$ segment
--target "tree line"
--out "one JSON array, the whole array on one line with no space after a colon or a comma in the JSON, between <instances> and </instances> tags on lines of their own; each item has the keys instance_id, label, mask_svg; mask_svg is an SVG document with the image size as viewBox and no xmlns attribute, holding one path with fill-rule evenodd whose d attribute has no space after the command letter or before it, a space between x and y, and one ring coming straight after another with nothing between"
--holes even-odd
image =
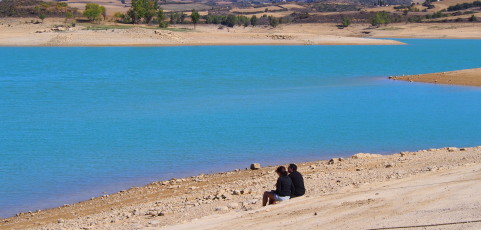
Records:
<instances>
[{"instance_id":1,"label":"tree line","mask_svg":"<svg viewBox=\"0 0 481 230\"><path fill-rule=\"evenodd\" d=\"M448 7L447 10L450 11L456 11L463 10L475 7L481 7L481 1L475 1L471 3L467 3L457 4L453 6Z\"/></svg>"}]
</instances>

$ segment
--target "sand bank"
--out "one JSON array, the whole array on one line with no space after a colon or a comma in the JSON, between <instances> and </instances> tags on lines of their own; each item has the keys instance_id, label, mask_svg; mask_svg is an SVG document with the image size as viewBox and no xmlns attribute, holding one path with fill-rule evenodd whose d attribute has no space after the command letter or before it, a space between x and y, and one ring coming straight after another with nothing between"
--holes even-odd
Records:
<instances>
[{"instance_id":1,"label":"sand bank","mask_svg":"<svg viewBox=\"0 0 481 230\"><path fill-rule=\"evenodd\" d=\"M390 79L396 80L400 80L412 82L419 82L439 84L457 85L472 86L481 86L481 68L474 68L476 69L471 69L454 71L434 73L414 75L402 76L390 77Z\"/></svg>"},{"instance_id":2,"label":"sand bank","mask_svg":"<svg viewBox=\"0 0 481 230\"><path fill-rule=\"evenodd\" d=\"M0 220L0 229L156 229L160 228L187 229L217 229L227 226L231 229L288 227L300 226L305 229L360 229L414 225L422 225L464 222L481 219L479 190L481 186L479 182L481 169L481 146L473 148L447 148L426 150L414 152L405 152L383 156L379 155L363 154L348 158L299 163L299 169L304 175L308 192L305 197L298 198L281 204L264 208L260 204L263 191L272 189L276 179L274 172L275 167L266 167L259 170L238 170L229 172L156 182L143 187L132 188L121 192L58 208L22 214L8 219ZM450 225L451 229L468 228L474 229L481 227L477 222Z\"/></svg>"}]
</instances>

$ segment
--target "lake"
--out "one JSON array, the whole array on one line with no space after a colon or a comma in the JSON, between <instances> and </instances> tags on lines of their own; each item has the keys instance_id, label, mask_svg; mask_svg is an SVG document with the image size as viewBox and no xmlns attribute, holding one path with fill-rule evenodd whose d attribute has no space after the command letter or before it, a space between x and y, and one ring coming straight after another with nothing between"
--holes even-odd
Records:
<instances>
[{"instance_id":1,"label":"lake","mask_svg":"<svg viewBox=\"0 0 481 230\"><path fill-rule=\"evenodd\" d=\"M384 153L439 147L455 146L464 147L481 145L481 88L424 84L387 80L387 76L436 72L481 67L481 40L442 40L398 39L409 45L395 46L216 46L194 47L0 47L0 217L7 217L19 212L47 208L83 200L158 180L248 167L253 161L266 165L323 159L335 156L347 156L359 152Z\"/></svg>"}]
</instances>

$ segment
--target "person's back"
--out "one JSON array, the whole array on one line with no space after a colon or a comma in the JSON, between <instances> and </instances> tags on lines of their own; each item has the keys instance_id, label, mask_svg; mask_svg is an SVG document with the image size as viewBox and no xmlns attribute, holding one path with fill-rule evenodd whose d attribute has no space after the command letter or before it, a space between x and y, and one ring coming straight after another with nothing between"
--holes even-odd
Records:
<instances>
[{"instance_id":1,"label":"person's back","mask_svg":"<svg viewBox=\"0 0 481 230\"><path fill-rule=\"evenodd\" d=\"M280 176L277 181L275 193L280 196L289 196L289 197L296 191L292 191L294 190L292 181L290 177L286 175L287 176Z\"/></svg>"},{"instance_id":2,"label":"person's back","mask_svg":"<svg viewBox=\"0 0 481 230\"><path fill-rule=\"evenodd\" d=\"M293 197L305 195L305 190L303 177L302 174L297 171L297 166L294 164L290 164L292 165L289 165L288 169L290 173L289 176L291 179L295 189L294 193L292 195Z\"/></svg>"}]
</instances>

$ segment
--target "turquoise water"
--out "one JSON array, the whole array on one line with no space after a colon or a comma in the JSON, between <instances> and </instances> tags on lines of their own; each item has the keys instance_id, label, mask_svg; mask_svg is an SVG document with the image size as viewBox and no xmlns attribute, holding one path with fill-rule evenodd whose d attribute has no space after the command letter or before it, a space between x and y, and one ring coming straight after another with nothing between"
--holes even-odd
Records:
<instances>
[{"instance_id":1,"label":"turquoise water","mask_svg":"<svg viewBox=\"0 0 481 230\"><path fill-rule=\"evenodd\" d=\"M445 86L385 80L388 75L415 74L481 67L481 40L424 40L408 39L405 46L282 46L150 47L0 48L0 217L10 216L17 212L46 208L73 202L157 180L244 167L253 162L270 164L345 156L358 152L386 153L435 147L481 145L481 88Z\"/></svg>"}]
</instances>

